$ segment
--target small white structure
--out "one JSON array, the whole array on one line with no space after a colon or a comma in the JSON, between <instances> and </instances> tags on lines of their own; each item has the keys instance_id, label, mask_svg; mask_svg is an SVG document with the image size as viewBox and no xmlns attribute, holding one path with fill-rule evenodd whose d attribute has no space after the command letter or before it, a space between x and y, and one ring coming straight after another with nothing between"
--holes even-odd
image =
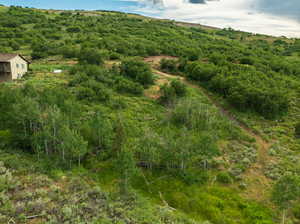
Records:
<instances>
[{"instance_id":1,"label":"small white structure","mask_svg":"<svg viewBox=\"0 0 300 224\"><path fill-rule=\"evenodd\" d=\"M29 65L30 63L25 58L18 54L6 54L0 53L0 82L9 81L11 81L22 77L28 70Z\"/></svg>"},{"instance_id":2,"label":"small white structure","mask_svg":"<svg viewBox=\"0 0 300 224\"><path fill-rule=\"evenodd\" d=\"M63 70L59 69L57 69L52 72L55 74L59 74L63 72Z\"/></svg>"}]
</instances>

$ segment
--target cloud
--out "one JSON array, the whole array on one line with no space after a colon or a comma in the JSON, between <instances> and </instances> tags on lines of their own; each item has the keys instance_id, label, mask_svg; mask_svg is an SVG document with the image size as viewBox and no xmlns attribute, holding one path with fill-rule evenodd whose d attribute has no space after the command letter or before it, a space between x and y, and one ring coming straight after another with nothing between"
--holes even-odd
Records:
<instances>
[{"instance_id":1,"label":"cloud","mask_svg":"<svg viewBox=\"0 0 300 224\"><path fill-rule=\"evenodd\" d=\"M225 27L231 27L235 29L257 33L261 33L278 36L283 35L291 37L300 37L300 22L296 20L300 13L300 4L299 0L289 0L291 4L286 4L287 0L214 0L206 1L206 4L193 4L196 0L168 0L144 0L136 2L143 3L134 9L136 12L161 18L173 19L183 21L197 23L224 28ZM296 11L294 14L291 14L292 9ZM155 5L159 5L159 7L155 7Z\"/></svg>"},{"instance_id":2,"label":"cloud","mask_svg":"<svg viewBox=\"0 0 300 224\"><path fill-rule=\"evenodd\" d=\"M257 9L263 12L274 14L296 19L300 21L300 1L298 0L256 0L256 5Z\"/></svg>"}]
</instances>

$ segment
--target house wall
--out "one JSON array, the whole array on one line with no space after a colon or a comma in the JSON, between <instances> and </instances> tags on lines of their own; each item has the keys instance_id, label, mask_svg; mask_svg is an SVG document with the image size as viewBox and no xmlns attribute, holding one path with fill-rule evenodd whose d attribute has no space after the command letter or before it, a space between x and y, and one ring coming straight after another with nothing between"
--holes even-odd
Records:
<instances>
[{"instance_id":1,"label":"house wall","mask_svg":"<svg viewBox=\"0 0 300 224\"><path fill-rule=\"evenodd\" d=\"M20 78L28 71L28 64L22 57L18 56L16 56L16 57L10 60L11 72L11 74L12 80Z\"/></svg>"}]
</instances>

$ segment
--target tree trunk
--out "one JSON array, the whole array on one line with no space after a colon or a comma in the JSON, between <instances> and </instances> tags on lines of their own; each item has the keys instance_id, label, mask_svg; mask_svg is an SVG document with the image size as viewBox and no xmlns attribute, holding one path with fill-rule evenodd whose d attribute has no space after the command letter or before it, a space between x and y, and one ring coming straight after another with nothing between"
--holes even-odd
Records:
<instances>
[{"instance_id":1,"label":"tree trunk","mask_svg":"<svg viewBox=\"0 0 300 224\"><path fill-rule=\"evenodd\" d=\"M286 224L285 223L286 209L285 211L285 208L282 212L282 224Z\"/></svg>"}]
</instances>

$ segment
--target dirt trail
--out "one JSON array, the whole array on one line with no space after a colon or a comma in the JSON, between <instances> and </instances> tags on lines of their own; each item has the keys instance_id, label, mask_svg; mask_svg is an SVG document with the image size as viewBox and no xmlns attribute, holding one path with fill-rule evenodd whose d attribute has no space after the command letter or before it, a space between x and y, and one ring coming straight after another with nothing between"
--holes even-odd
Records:
<instances>
[{"instance_id":1,"label":"dirt trail","mask_svg":"<svg viewBox=\"0 0 300 224\"><path fill-rule=\"evenodd\" d=\"M266 162L272 160L268 153L271 144L263 139L260 135L250 128L244 123L240 121L227 109L226 109L208 93L208 91L201 87L190 82L183 77L162 72L158 70L159 66L160 60L164 58L171 59L177 59L169 56L154 56L145 58L145 62L149 63L153 70L153 72L159 76L164 80L174 78L176 78L180 80L190 87L200 90L203 94L207 96L211 103L217 107L221 113L233 122L243 130L243 131L256 140L257 150L257 161L249 168L247 170L243 175L245 181L247 185L247 191L243 194L248 198L254 199L260 201L264 201L268 196L267 194L271 184L271 180L264 175L264 171L266 167ZM163 82L158 80L158 83Z\"/></svg>"}]
</instances>

